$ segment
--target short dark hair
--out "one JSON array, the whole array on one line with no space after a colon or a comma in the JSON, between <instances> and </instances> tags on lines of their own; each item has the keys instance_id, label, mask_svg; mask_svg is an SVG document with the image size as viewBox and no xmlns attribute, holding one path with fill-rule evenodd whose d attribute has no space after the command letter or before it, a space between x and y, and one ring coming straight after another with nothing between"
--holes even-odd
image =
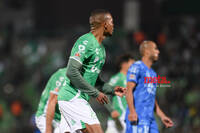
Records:
<instances>
[{"instance_id":1,"label":"short dark hair","mask_svg":"<svg viewBox=\"0 0 200 133\"><path fill-rule=\"evenodd\" d=\"M119 71L121 69L121 65L126 62L127 62L131 59L135 60L134 59L132 55L128 53L129 54L124 54L119 56L117 59L116 65L117 65Z\"/></svg>"},{"instance_id":2,"label":"short dark hair","mask_svg":"<svg viewBox=\"0 0 200 133\"><path fill-rule=\"evenodd\" d=\"M102 9L97 9L92 11L89 19L90 27L93 28L91 27L96 27L100 26L101 23L106 20L106 18L99 15L111 14L110 13L108 10Z\"/></svg>"},{"instance_id":3,"label":"short dark hair","mask_svg":"<svg viewBox=\"0 0 200 133\"><path fill-rule=\"evenodd\" d=\"M108 10L104 9L96 9L92 11L90 16L94 16L100 14L105 14L110 13Z\"/></svg>"}]
</instances>

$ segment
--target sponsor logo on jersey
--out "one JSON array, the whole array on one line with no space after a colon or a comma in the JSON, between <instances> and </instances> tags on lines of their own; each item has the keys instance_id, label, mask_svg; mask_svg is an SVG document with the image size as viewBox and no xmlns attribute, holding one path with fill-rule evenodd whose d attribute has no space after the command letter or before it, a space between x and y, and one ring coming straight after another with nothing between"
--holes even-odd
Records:
<instances>
[{"instance_id":1,"label":"sponsor logo on jersey","mask_svg":"<svg viewBox=\"0 0 200 133\"><path fill-rule=\"evenodd\" d=\"M168 81L166 77L161 77L159 74L158 77L144 77L144 83L155 83L168 84L172 82Z\"/></svg>"},{"instance_id":2,"label":"sponsor logo on jersey","mask_svg":"<svg viewBox=\"0 0 200 133\"><path fill-rule=\"evenodd\" d=\"M167 80L167 78L165 77L161 77L159 74L158 77L144 77L144 83L148 85L148 86L151 85L156 84L158 88L159 87L171 87L171 83L170 85L171 81Z\"/></svg>"}]
</instances>

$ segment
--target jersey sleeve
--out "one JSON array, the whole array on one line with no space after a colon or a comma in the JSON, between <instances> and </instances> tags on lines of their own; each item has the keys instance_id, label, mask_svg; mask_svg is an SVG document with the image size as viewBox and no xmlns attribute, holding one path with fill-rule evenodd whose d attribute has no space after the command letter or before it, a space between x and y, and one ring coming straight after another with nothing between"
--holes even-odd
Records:
<instances>
[{"instance_id":1,"label":"jersey sleeve","mask_svg":"<svg viewBox=\"0 0 200 133\"><path fill-rule=\"evenodd\" d=\"M51 85L51 89L50 93L52 93L58 95L58 92L61 87L66 84L66 81L64 77L61 73L63 72L59 71L57 72L52 75Z\"/></svg>"},{"instance_id":2,"label":"jersey sleeve","mask_svg":"<svg viewBox=\"0 0 200 133\"><path fill-rule=\"evenodd\" d=\"M139 76L140 72L140 68L139 65L135 64L134 64L128 69L127 78L127 82L135 82L137 85Z\"/></svg>"},{"instance_id":3,"label":"jersey sleeve","mask_svg":"<svg viewBox=\"0 0 200 133\"><path fill-rule=\"evenodd\" d=\"M51 83L51 88L52 86L50 93L57 95L58 95L58 91L60 86L61 86L61 82L59 81L55 75L56 75L56 72L53 76L53 79Z\"/></svg>"},{"instance_id":4,"label":"jersey sleeve","mask_svg":"<svg viewBox=\"0 0 200 133\"><path fill-rule=\"evenodd\" d=\"M84 38L79 38L74 45L71 52L70 59L73 59L79 62L79 63L83 64L84 60L91 56L94 52L94 51L91 45L92 45L92 41L91 43L92 40L88 37L82 37Z\"/></svg>"},{"instance_id":5,"label":"jersey sleeve","mask_svg":"<svg viewBox=\"0 0 200 133\"><path fill-rule=\"evenodd\" d=\"M50 91L50 93L57 95L58 95L59 88L55 88L55 89Z\"/></svg>"}]
</instances>

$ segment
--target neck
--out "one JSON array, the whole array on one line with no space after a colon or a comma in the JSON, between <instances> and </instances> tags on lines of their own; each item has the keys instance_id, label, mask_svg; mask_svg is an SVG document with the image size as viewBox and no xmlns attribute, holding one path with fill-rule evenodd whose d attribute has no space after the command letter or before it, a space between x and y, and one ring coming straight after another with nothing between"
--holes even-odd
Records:
<instances>
[{"instance_id":1,"label":"neck","mask_svg":"<svg viewBox=\"0 0 200 133\"><path fill-rule=\"evenodd\" d=\"M97 28L99 29L92 29L91 32L95 37L96 39L99 43L100 45L102 42L105 38L104 34L103 36L103 32L102 28Z\"/></svg>"},{"instance_id":2,"label":"neck","mask_svg":"<svg viewBox=\"0 0 200 133\"><path fill-rule=\"evenodd\" d=\"M125 75L127 74L127 71L123 69L121 69L120 72L121 73Z\"/></svg>"},{"instance_id":3,"label":"neck","mask_svg":"<svg viewBox=\"0 0 200 133\"><path fill-rule=\"evenodd\" d=\"M143 63L149 68L151 68L151 67L153 63L148 57L144 56L142 58Z\"/></svg>"}]
</instances>

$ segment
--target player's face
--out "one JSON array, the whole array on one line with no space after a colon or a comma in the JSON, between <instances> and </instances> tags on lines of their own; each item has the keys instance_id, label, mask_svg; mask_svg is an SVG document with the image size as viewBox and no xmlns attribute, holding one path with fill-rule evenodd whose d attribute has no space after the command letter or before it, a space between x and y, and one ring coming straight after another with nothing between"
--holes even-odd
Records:
<instances>
[{"instance_id":1,"label":"player's face","mask_svg":"<svg viewBox=\"0 0 200 133\"><path fill-rule=\"evenodd\" d=\"M151 48L151 57L150 57L153 61L157 61L158 60L160 51L158 49L156 44L154 43L150 44L152 45Z\"/></svg>"},{"instance_id":2,"label":"player's face","mask_svg":"<svg viewBox=\"0 0 200 133\"><path fill-rule=\"evenodd\" d=\"M113 30L114 28L113 19L111 15L112 14L106 14L105 18L106 16L106 19L104 29L105 29L104 34L106 36L112 36Z\"/></svg>"}]
</instances>

